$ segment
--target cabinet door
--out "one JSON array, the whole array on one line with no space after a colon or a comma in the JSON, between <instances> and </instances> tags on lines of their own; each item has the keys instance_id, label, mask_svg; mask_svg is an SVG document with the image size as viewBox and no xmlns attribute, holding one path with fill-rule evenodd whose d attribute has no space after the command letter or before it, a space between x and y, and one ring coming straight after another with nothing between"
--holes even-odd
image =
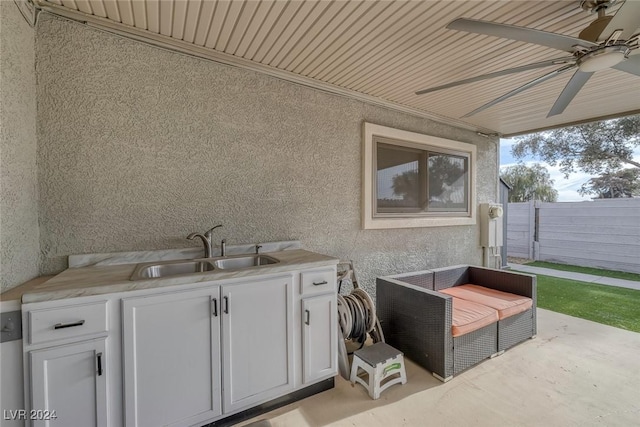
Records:
<instances>
[{"instance_id":1,"label":"cabinet door","mask_svg":"<svg viewBox=\"0 0 640 427\"><path fill-rule=\"evenodd\" d=\"M31 405L34 427L47 426L96 426L103 427L108 425L107 406L107 368L105 338L29 352L31 368Z\"/></svg>"},{"instance_id":2,"label":"cabinet door","mask_svg":"<svg viewBox=\"0 0 640 427\"><path fill-rule=\"evenodd\" d=\"M336 298L335 294L329 294L302 300L303 362L303 383L307 383L333 376L337 373L337 317Z\"/></svg>"},{"instance_id":3,"label":"cabinet door","mask_svg":"<svg viewBox=\"0 0 640 427\"><path fill-rule=\"evenodd\" d=\"M220 345L219 286L196 290L167 293L122 300L123 327L124 402L126 426L146 427L193 425L213 418L221 414Z\"/></svg>"},{"instance_id":4,"label":"cabinet door","mask_svg":"<svg viewBox=\"0 0 640 427\"><path fill-rule=\"evenodd\" d=\"M293 305L292 292L292 275L282 277L222 287L223 305L223 318L222 323L224 350L223 355L224 412L226 413L261 402L285 393L293 388L292 367L292 320Z\"/></svg>"}]
</instances>

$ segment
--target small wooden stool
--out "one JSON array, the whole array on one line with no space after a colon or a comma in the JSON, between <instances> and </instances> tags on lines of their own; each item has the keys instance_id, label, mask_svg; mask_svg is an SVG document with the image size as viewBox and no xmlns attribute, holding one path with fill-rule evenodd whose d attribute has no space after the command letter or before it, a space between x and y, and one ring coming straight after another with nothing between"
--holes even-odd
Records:
<instances>
[{"instance_id":1,"label":"small wooden stool","mask_svg":"<svg viewBox=\"0 0 640 427\"><path fill-rule=\"evenodd\" d=\"M404 362L403 353L383 342L379 342L354 352L350 380L352 384L359 383L367 389L371 398L375 400L379 398L382 391L395 384L399 383L404 384L407 382ZM368 373L368 383L358 376L358 369L361 369ZM393 374L400 374L397 378L391 379L381 386L381 383Z\"/></svg>"}]
</instances>

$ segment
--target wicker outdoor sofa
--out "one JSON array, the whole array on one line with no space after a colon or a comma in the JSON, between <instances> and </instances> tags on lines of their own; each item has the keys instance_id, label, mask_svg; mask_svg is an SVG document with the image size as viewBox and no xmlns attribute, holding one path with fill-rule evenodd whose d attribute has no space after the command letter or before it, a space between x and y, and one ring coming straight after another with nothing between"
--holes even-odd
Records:
<instances>
[{"instance_id":1,"label":"wicker outdoor sofa","mask_svg":"<svg viewBox=\"0 0 640 427\"><path fill-rule=\"evenodd\" d=\"M536 335L536 276L473 266L462 265L376 278L376 308L387 343L403 351L407 357L432 372L434 376L443 381L447 381L460 372L521 342ZM485 320L486 325L467 332L456 330L452 322L454 297L443 292L456 293L467 290L468 284L477 285L495 293L505 292L520 300L527 300L529 309L511 314L503 311L492 320ZM457 310L461 307L461 298L456 298ZM487 312L494 316L491 308L487 306Z\"/></svg>"}]
</instances>

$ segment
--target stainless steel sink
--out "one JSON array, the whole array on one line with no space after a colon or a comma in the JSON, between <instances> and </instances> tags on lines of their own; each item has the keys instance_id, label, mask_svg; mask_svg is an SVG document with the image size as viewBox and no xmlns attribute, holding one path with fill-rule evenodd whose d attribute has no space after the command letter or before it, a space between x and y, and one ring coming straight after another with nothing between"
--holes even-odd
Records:
<instances>
[{"instance_id":1,"label":"stainless steel sink","mask_svg":"<svg viewBox=\"0 0 640 427\"><path fill-rule=\"evenodd\" d=\"M193 274L213 271L215 268L212 262L201 260L185 260L181 261L160 262L153 264L140 264L135 270L130 280L138 280L152 278L159 278L171 276L175 276Z\"/></svg>"},{"instance_id":2,"label":"stainless steel sink","mask_svg":"<svg viewBox=\"0 0 640 427\"><path fill-rule=\"evenodd\" d=\"M240 269L274 264L279 262L278 260L269 256L256 254L257 255L245 255L222 258L213 261L216 269Z\"/></svg>"},{"instance_id":3,"label":"stainless steel sink","mask_svg":"<svg viewBox=\"0 0 640 427\"><path fill-rule=\"evenodd\" d=\"M211 272L217 269L222 270L237 270L246 268L264 266L279 263L279 260L266 255L256 254L254 255L242 255L210 259L170 261L139 264L134 271L129 280L137 280L178 276L202 273Z\"/></svg>"}]
</instances>

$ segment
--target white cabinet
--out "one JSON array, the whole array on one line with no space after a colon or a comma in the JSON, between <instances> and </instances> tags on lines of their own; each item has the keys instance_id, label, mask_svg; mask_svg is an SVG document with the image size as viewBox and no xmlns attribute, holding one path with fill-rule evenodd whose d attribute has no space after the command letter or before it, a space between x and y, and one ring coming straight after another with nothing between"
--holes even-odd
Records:
<instances>
[{"instance_id":1,"label":"white cabinet","mask_svg":"<svg viewBox=\"0 0 640 427\"><path fill-rule=\"evenodd\" d=\"M22 305L24 378L25 392L26 426L72 426L105 427L114 425L113 412L120 412L119 403L114 403L109 394L113 389L114 380L119 373L119 345L113 346L107 312L108 300L103 297L90 297L29 304ZM113 352L118 353L116 359Z\"/></svg>"},{"instance_id":2,"label":"white cabinet","mask_svg":"<svg viewBox=\"0 0 640 427\"><path fill-rule=\"evenodd\" d=\"M31 371L31 391L32 395L30 417L34 427L47 426L90 426L104 427L108 426L107 397L107 368L105 338L47 348L29 352Z\"/></svg>"},{"instance_id":3,"label":"white cabinet","mask_svg":"<svg viewBox=\"0 0 640 427\"><path fill-rule=\"evenodd\" d=\"M302 384L305 385L337 375L337 349L338 339L337 335L336 268L324 268L304 271L300 272L300 281L301 313L300 318L302 334Z\"/></svg>"},{"instance_id":4,"label":"white cabinet","mask_svg":"<svg viewBox=\"0 0 640 427\"><path fill-rule=\"evenodd\" d=\"M123 332L123 355L125 415L125 426L186 426L205 422L231 412L263 402L293 389L292 366L293 335L292 330L292 275L208 287L201 289L127 298L122 300Z\"/></svg>"},{"instance_id":5,"label":"white cabinet","mask_svg":"<svg viewBox=\"0 0 640 427\"><path fill-rule=\"evenodd\" d=\"M27 409L56 410L57 419L49 423L33 423L37 426L159 427L198 426L219 420L273 400L334 376L337 372L337 334L335 266L304 270L292 269L268 274L209 281L27 304L23 305L25 402Z\"/></svg>"},{"instance_id":6,"label":"white cabinet","mask_svg":"<svg viewBox=\"0 0 640 427\"><path fill-rule=\"evenodd\" d=\"M281 395L293 389L293 290L292 275L278 277L222 286L222 322L224 405L224 412L227 413L262 402Z\"/></svg>"},{"instance_id":7,"label":"white cabinet","mask_svg":"<svg viewBox=\"0 0 640 427\"><path fill-rule=\"evenodd\" d=\"M122 299L123 333L123 353L125 425L138 427L177 426L195 425L221 415L220 335L219 285L199 289Z\"/></svg>"},{"instance_id":8,"label":"white cabinet","mask_svg":"<svg viewBox=\"0 0 640 427\"><path fill-rule=\"evenodd\" d=\"M337 320L336 293L332 293L319 296L302 299L302 326L303 344L302 348L303 358L303 383L307 384L319 379L335 375L337 371Z\"/></svg>"}]
</instances>

